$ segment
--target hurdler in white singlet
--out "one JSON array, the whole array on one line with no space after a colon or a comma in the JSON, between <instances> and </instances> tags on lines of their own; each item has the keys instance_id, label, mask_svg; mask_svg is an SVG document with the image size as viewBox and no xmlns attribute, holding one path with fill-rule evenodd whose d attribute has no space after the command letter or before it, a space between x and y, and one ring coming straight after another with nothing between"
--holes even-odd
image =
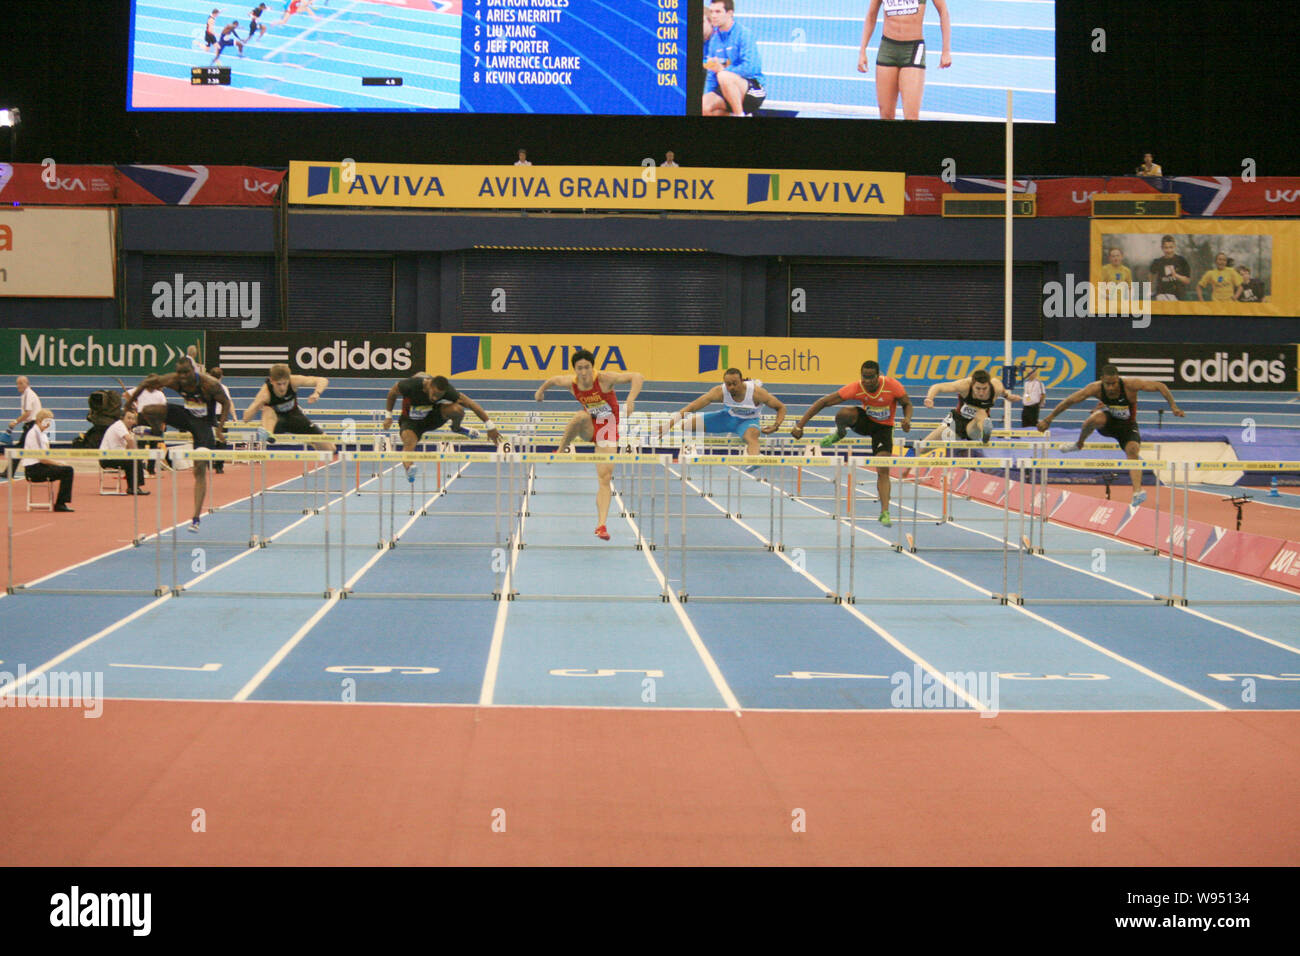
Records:
<instances>
[{"instance_id":1,"label":"hurdler in white singlet","mask_svg":"<svg viewBox=\"0 0 1300 956\"><path fill-rule=\"evenodd\" d=\"M723 398L726 409L733 417L744 419L758 418L762 412L756 405L753 397L758 381L749 379L746 383L746 391L743 400L737 402L724 384L723 389Z\"/></svg>"}]
</instances>

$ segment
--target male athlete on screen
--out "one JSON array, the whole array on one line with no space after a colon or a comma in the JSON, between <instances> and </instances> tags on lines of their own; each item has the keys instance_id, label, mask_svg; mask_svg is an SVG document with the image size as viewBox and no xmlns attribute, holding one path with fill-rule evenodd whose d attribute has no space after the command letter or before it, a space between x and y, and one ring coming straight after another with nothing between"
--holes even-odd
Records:
<instances>
[{"instance_id":1,"label":"male athlete on screen","mask_svg":"<svg viewBox=\"0 0 1300 956\"><path fill-rule=\"evenodd\" d=\"M884 21L876 68L876 87L880 118L890 120L895 118L896 106L901 93L905 120L919 120L925 80L925 47L923 32L926 0L871 0L866 16L857 67L859 72L866 73L868 69L868 47L879 12L884 7ZM940 69L951 67L951 26L946 0L932 0L939 13L942 41Z\"/></svg>"},{"instance_id":2,"label":"male athlete on screen","mask_svg":"<svg viewBox=\"0 0 1300 956\"><path fill-rule=\"evenodd\" d=\"M310 13L314 19L321 19L314 9L314 0L290 0L286 6L283 18L275 25L280 26L288 23L290 17L296 13L305 12Z\"/></svg>"},{"instance_id":3,"label":"male athlete on screen","mask_svg":"<svg viewBox=\"0 0 1300 956\"><path fill-rule=\"evenodd\" d=\"M1086 438L1095 428L1104 436L1115 439L1130 461L1140 459L1141 438L1136 417L1138 391L1157 391L1167 400L1174 415L1182 418L1185 413L1177 405L1167 386L1161 382L1132 378L1124 380L1119 377L1118 368L1113 364L1107 364L1103 367L1101 379L1085 387L1062 401L1037 427L1040 432L1047 432L1053 419L1074 405L1092 398L1100 399L1098 406L1084 422L1077 442L1064 444L1060 450L1082 450ZM1146 500L1146 493L1141 490L1142 470L1134 469L1129 472L1133 489L1132 505L1139 506Z\"/></svg>"},{"instance_id":4,"label":"male athlete on screen","mask_svg":"<svg viewBox=\"0 0 1300 956\"><path fill-rule=\"evenodd\" d=\"M644 376L636 372L594 372L595 355L588 350L577 350L569 363L575 374L555 376L543 382L535 394L535 399L542 403L546 389L555 386L568 387L584 409L575 414L566 427L560 446L562 451L569 452L575 438L594 442L602 453L616 452L619 439L620 407L614 388L618 384L631 384L624 408L628 416L632 414L637 396L644 382ZM597 504L598 525L594 534L603 540L610 540L606 522L612 494L611 482L613 471L613 463L597 463L598 481Z\"/></svg>"},{"instance_id":5,"label":"male athlete on screen","mask_svg":"<svg viewBox=\"0 0 1300 956\"><path fill-rule=\"evenodd\" d=\"M239 38L237 32L239 26L238 21L233 21L223 28L220 35L217 39L218 49L209 66L215 65L219 60L222 53L232 45L236 46L240 55L243 56L243 43Z\"/></svg>"},{"instance_id":6,"label":"male athlete on screen","mask_svg":"<svg viewBox=\"0 0 1300 956\"><path fill-rule=\"evenodd\" d=\"M748 28L734 21L734 0L713 0L708 7L712 30L705 43L705 90L702 101L702 114L706 116L727 116L742 117L758 111L765 97L761 61L756 38Z\"/></svg>"}]
</instances>

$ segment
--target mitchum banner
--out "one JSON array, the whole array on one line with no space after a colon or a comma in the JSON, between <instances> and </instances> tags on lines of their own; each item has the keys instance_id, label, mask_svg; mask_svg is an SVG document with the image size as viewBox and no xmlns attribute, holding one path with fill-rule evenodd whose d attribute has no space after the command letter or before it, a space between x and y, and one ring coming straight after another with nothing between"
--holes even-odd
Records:
<instances>
[{"instance_id":1,"label":"mitchum banner","mask_svg":"<svg viewBox=\"0 0 1300 956\"><path fill-rule=\"evenodd\" d=\"M172 370L178 358L183 357L189 345L203 346L203 332L193 330L173 332L109 330L0 329L0 375L114 375L125 378Z\"/></svg>"}]
</instances>

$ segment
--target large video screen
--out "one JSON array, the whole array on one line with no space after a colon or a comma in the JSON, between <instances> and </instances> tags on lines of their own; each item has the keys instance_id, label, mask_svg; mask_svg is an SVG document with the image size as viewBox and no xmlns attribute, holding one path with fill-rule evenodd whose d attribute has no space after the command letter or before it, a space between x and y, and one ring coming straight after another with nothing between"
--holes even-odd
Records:
<instances>
[{"instance_id":1,"label":"large video screen","mask_svg":"<svg viewBox=\"0 0 1300 956\"><path fill-rule=\"evenodd\" d=\"M392 111L685 116L686 112L687 0L282 0L253 4L246 0L132 0L128 108L135 110L299 111Z\"/></svg>"},{"instance_id":2,"label":"large video screen","mask_svg":"<svg viewBox=\"0 0 1300 956\"><path fill-rule=\"evenodd\" d=\"M703 64L706 75L702 106L693 103L691 111L713 116L913 119L959 121L1004 121L1006 116L1006 89L1011 88L1016 122L1056 122L1055 1L1044 0L734 0L731 12L723 2L699 3L692 13L692 30L704 38ZM724 77L728 71L745 80L744 89Z\"/></svg>"}]
</instances>

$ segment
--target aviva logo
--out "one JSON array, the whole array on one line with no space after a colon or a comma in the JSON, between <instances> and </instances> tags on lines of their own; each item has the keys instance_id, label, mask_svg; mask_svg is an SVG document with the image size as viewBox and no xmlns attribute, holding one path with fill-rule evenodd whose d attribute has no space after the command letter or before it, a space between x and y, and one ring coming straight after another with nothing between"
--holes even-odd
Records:
<instances>
[{"instance_id":1,"label":"aviva logo","mask_svg":"<svg viewBox=\"0 0 1300 956\"><path fill-rule=\"evenodd\" d=\"M451 343L451 375L491 369L491 336L461 336L453 335Z\"/></svg>"},{"instance_id":2,"label":"aviva logo","mask_svg":"<svg viewBox=\"0 0 1300 956\"><path fill-rule=\"evenodd\" d=\"M308 182L307 193L308 197L330 193L337 194L340 190L340 166L308 166Z\"/></svg>"},{"instance_id":3,"label":"aviva logo","mask_svg":"<svg viewBox=\"0 0 1300 956\"><path fill-rule=\"evenodd\" d=\"M758 174L752 173L748 175L747 196L747 205L763 202L769 200L780 200L780 174Z\"/></svg>"},{"instance_id":4,"label":"aviva logo","mask_svg":"<svg viewBox=\"0 0 1300 956\"><path fill-rule=\"evenodd\" d=\"M722 371L730 367L727 345L699 345L698 350L698 374L703 374L707 372Z\"/></svg>"},{"instance_id":5,"label":"aviva logo","mask_svg":"<svg viewBox=\"0 0 1300 956\"><path fill-rule=\"evenodd\" d=\"M473 336L451 335L451 376L472 372L516 373L555 372L570 372L571 354L585 347L594 354L597 372L613 367L627 372L627 365L619 345L594 346L551 344L537 344L537 339L519 341L503 335L505 341L499 342L498 354L503 356L500 366L493 364L493 335Z\"/></svg>"}]
</instances>

